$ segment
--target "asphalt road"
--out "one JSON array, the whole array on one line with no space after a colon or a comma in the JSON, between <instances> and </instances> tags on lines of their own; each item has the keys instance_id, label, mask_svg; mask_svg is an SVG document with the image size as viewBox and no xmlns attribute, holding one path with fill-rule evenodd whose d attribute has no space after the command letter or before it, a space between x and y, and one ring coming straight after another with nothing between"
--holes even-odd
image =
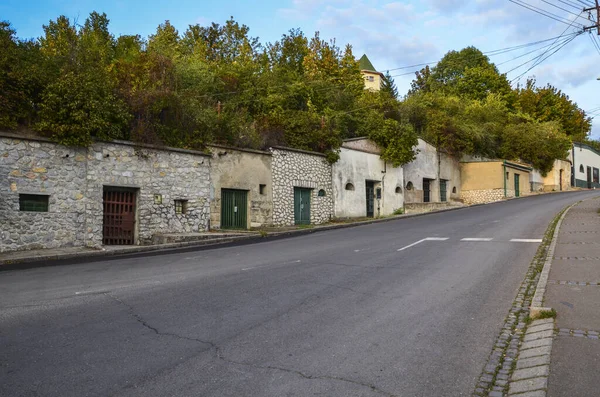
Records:
<instances>
[{"instance_id":1,"label":"asphalt road","mask_svg":"<svg viewBox=\"0 0 600 397\"><path fill-rule=\"evenodd\" d=\"M0 396L458 396L471 394L535 251L539 243L509 242L513 239L540 239L553 216L568 204L599 193L595 191L546 195L453 211L242 246L183 253L14 271L0 272ZM425 241L398 252L402 248L428 237L448 238L442 241ZM459 241L464 238L494 238L490 241Z\"/></svg>"}]
</instances>

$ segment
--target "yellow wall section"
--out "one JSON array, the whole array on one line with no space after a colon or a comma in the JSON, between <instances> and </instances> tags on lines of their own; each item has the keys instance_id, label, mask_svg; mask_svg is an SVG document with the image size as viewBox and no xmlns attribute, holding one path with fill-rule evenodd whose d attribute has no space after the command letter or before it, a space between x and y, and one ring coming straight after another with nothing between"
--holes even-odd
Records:
<instances>
[{"instance_id":1,"label":"yellow wall section","mask_svg":"<svg viewBox=\"0 0 600 397\"><path fill-rule=\"evenodd\" d=\"M502 162L472 162L468 163L460 163L461 171L462 190L485 190L503 187L502 172L503 174Z\"/></svg>"}]
</instances>

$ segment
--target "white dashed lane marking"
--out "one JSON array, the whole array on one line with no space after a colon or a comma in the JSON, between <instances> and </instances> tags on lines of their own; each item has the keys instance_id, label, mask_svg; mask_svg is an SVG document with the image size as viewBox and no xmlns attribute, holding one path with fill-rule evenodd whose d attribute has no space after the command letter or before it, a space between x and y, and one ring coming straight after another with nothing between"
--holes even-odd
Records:
<instances>
[{"instance_id":1,"label":"white dashed lane marking","mask_svg":"<svg viewBox=\"0 0 600 397\"><path fill-rule=\"evenodd\" d=\"M500 240L494 240L494 238L486 237L475 237L471 238L468 237L460 239L460 241L465 242L502 242L533 243L541 243L543 239L522 239ZM415 246L426 241L445 241L450 239L447 237L429 237L417 241L413 243L399 249L396 251L402 251ZM359 252L356 249L355 252Z\"/></svg>"},{"instance_id":2,"label":"white dashed lane marking","mask_svg":"<svg viewBox=\"0 0 600 397\"><path fill-rule=\"evenodd\" d=\"M450 238L444 237L443 238L437 237L429 237L420 240L412 244L406 246L397 250L398 251L402 251L406 249L414 246L423 242L428 241L445 241L449 239Z\"/></svg>"}]
</instances>

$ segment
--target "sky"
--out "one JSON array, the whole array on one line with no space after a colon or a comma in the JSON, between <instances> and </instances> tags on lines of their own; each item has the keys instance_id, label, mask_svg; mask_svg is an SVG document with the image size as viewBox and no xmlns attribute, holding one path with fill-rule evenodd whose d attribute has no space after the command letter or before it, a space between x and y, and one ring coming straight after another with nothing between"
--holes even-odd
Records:
<instances>
[{"instance_id":1,"label":"sky","mask_svg":"<svg viewBox=\"0 0 600 397\"><path fill-rule=\"evenodd\" d=\"M584 4L592 5L593 0L446 0L396 1L374 0L260 0L251 1L231 0L222 1L181 0L174 3L152 0L113 1L83 0L65 0L27 1L3 0L0 4L0 19L9 21L21 39L36 38L43 34L42 26L62 14L82 24L91 11L105 12L110 20L110 29L115 36L123 34L151 35L160 23L169 20L181 33L191 24L223 23L230 17L250 28L250 34L264 43L274 42L290 29L299 28L309 37L318 31L323 39L334 39L340 47L350 43L357 58L366 53L376 68L383 72L390 70L402 95L406 94L415 71L423 67L414 65L437 61L449 51L474 46L482 50L513 83L524 82L528 76L535 77L538 85L551 84L564 92L586 111L600 108L600 39L597 32L566 36L594 23L588 20L588 13L581 13ZM529 61L549 49L545 56L551 54L556 47L541 47L562 44L564 39L565 45L553 55L530 70L534 63ZM600 110L594 120L592 138L600 140ZM559 37L558 41L552 40L510 51L499 50ZM566 43L569 36L575 39ZM544 13L535 12L525 6Z\"/></svg>"}]
</instances>

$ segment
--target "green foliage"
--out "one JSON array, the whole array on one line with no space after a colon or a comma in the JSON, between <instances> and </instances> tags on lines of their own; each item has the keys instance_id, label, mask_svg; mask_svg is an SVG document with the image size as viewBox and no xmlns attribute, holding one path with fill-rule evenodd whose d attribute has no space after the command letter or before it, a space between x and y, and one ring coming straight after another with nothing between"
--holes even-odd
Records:
<instances>
[{"instance_id":1,"label":"green foliage","mask_svg":"<svg viewBox=\"0 0 600 397\"><path fill-rule=\"evenodd\" d=\"M524 87L516 89L517 106L520 111L529 115L540 122L558 122L563 132L577 142L584 142L591 130L591 118L586 116L584 112L565 94L556 88L550 85L543 87L535 87L535 79L529 79Z\"/></svg>"},{"instance_id":2,"label":"green foliage","mask_svg":"<svg viewBox=\"0 0 600 397\"><path fill-rule=\"evenodd\" d=\"M388 95L392 98L396 99L398 96L398 90L396 85L391 75L388 70L382 79L381 92Z\"/></svg>"},{"instance_id":3,"label":"green foliage","mask_svg":"<svg viewBox=\"0 0 600 397\"><path fill-rule=\"evenodd\" d=\"M544 175L552 169L555 159L560 159L565 158L571 145L571 141L568 136L561 131L559 123L555 122L546 122L542 123L529 120L522 116L517 115L512 117L511 121L505 128L502 139L502 143L499 151L500 157L508 159L520 159L531 164Z\"/></svg>"},{"instance_id":4,"label":"green foliage","mask_svg":"<svg viewBox=\"0 0 600 397\"><path fill-rule=\"evenodd\" d=\"M71 145L88 145L95 139L130 139L139 142L200 149L210 142L261 149L279 145L325 153L330 162L337 160L343 139L368 136L382 148L381 157L396 167L414 160L417 135L456 157L467 154L528 161L545 173L555 158L563 158L571 140L586 142L592 121L562 92L551 86L540 88L531 79L525 87L512 90L507 80L482 52L473 47L450 52L433 68L426 67L417 73L406 100L399 102L397 88L390 74L384 75L381 92L364 91L364 81L350 45L339 47L334 40L325 40L317 33L311 38L298 29L289 31L276 42L262 45L247 27L230 18L224 24L192 25L180 33L166 20L147 40L137 35L112 36L107 15L94 12L79 27L62 15L44 27L44 35L35 41L20 41L8 22L0 23L0 128L32 127L60 143Z\"/></svg>"}]
</instances>

